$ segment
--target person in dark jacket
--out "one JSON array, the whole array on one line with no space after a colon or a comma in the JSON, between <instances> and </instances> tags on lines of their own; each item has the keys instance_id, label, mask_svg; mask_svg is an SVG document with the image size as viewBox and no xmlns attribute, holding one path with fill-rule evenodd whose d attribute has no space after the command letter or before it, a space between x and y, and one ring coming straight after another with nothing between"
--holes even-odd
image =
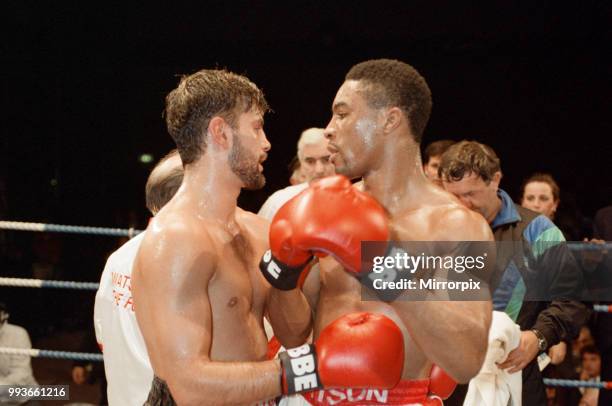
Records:
<instances>
[{"instance_id":1,"label":"person in dark jacket","mask_svg":"<svg viewBox=\"0 0 612 406\"><path fill-rule=\"evenodd\" d=\"M522 332L519 347L511 352L508 357L499 367L511 373L522 370L523 384L523 405L546 405L545 389L536 356L562 340L570 340L576 336L588 317L588 309L579 300L583 285L583 275L568 247L561 232L548 217L524 208L514 203L508 194L499 187L502 175L500 161L493 149L483 144L472 141L462 141L450 147L442 157L439 172L445 189L453 194L467 207L481 214L491 225L498 248L496 268L492 276L490 285L493 299L494 310L505 311L520 327Z\"/></svg>"}]
</instances>

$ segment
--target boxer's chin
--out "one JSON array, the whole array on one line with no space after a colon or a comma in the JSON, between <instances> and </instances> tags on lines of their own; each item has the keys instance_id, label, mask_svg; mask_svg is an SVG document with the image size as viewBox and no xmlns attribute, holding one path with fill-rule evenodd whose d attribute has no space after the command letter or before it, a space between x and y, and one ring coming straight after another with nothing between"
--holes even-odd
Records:
<instances>
[{"instance_id":1,"label":"boxer's chin","mask_svg":"<svg viewBox=\"0 0 612 406\"><path fill-rule=\"evenodd\" d=\"M335 174L338 174L343 175L349 177L349 173L351 172L351 168L350 167L347 163L342 155L338 152L333 154L332 153L332 158L330 158L330 159L334 166L335 170Z\"/></svg>"},{"instance_id":2,"label":"boxer's chin","mask_svg":"<svg viewBox=\"0 0 612 406\"><path fill-rule=\"evenodd\" d=\"M362 176L359 174L357 174L355 170L344 162L343 161L336 164L335 169L335 173L338 174L345 176L350 179L353 179Z\"/></svg>"},{"instance_id":3,"label":"boxer's chin","mask_svg":"<svg viewBox=\"0 0 612 406\"><path fill-rule=\"evenodd\" d=\"M244 184L243 188L247 190L258 190L264 187L266 182L265 178L263 174L259 172L258 172L247 178L241 178Z\"/></svg>"},{"instance_id":4,"label":"boxer's chin","mask_svg":"<svg viewBox=\"0 0 612 406\"><path fill-rule=\"evenodd\" d=\"M235 138L235 141L228 158L230 168L234 174L236 174L243 184L243 188L249 190L257 190L262 188L265 184L265 178L262 171L263 169L259 159L253 154L246 150L242 145L239 138Z\"/></svg>"},{"instance_id":5,"label":"boxer's chin","mask_svg":"<svg viewBox=\"0 0 612 406\"><path fill-rule=\"evenodd\" d=\"M258 162L253 162L252 164L248 164L243 161L241 165L237 165L232 167L232 171L239 177L243 184L243 188L247 190L258 190L264 187L266 181L265 177L261 171L260 171Z\"/></svg>"}]
</instances>

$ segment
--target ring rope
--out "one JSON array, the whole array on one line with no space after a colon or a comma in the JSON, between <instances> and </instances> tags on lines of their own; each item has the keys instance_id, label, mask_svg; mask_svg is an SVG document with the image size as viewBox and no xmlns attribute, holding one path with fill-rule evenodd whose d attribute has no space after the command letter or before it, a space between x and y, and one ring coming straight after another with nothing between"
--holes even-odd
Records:
<instances>
[{"instance_id":1,"label":"ring rope","mask_svg":"<svg viewBox=\"0 0 612 406\"><path fill-rule=\"evenodd\" d=\"M606 305L598 304L594 304L593 307L594 311L597 312L608 313L612 313L612 305Z\"/></svg>"},{"instance_id":2,"label":"ring rope","mask_svg":"<svg viewBox=\"0 0 612 406\"><path fill-rule=\"evenodd\" d=\"M87 290L97 290L99 287L99 283L93 282L63 281L32 279L18 278L4 277L0 277L0 286L22 287L37 288L57 288L64 289ZM612 305L593 304L593 308L595 312L612 313Z\"/></svg>"},{"instance_id":3,"label":"ring rope","mask_svg":"<svg viewBox=\"0 0 612 406\"><path fill-rule=\"evenodd\" d=\"M72 233L114 236L125 236L131 238L144 231L132 228L124 229L117 228L95 227L39 223L10 221L0 221L0 229L23 231L46 232ZM612 242L608 242L601 244L593 244L581 242L567 242L571 250L595 250L612 249Z\"/></svg>"},{"instance_id":4,"label":"ring rope","mask_svg":"<svg viewBox=\"0 0 612 406\"><path fill-rule=\"evenodd\" d=\"M11 348L9 347L0 347L0 354L13 355L23 355L33 357L47 358L92 361L103 361L103 355L98 353L86 353L63 351L46 350L36 349Z\"/></svg>"},{"instance_id":5,"label":"ring rope","mask_svg":"<svg viewBox=\"0 0 612 406\"><path fill-rule=\"evenodd\" d=\"M569 249L575 251L604 251L612 248L612 242L597 243L585 242L567 242Z\"/></svg>"},{"instance_id":6,"label":"ring rope","mask_svg":"<svg viewBox=\"0 0 612 406\"><path fill-rule=\"evenodd\" d=\"M99 235L112 236L127 237L131 238L143 231L132 228L126 229L114 228L96 227L80 226L53 224L10 221L0 221L0 229L22 231L47 232L70 233Z\"/></svg>"},{"instance_id":7,"label":"ring rope","mask_svg":"<svg viewBox=\"0 0 612 406\"><path fill-rule=\"evenodd\" d=\"M0 277L0 286L22 287L37 288L56 288L65 289L88 290L97 290L99 286L99 283L91 282L61 281L47 280Z\"/></svg>"},{"instance_id":8,"label":"ring rope","mask_svg":"<svg viewBox=\"0 0 612 406\"><path fill-rule=\"evenodd\" d=\"M587 388L608 389L612 389L612 381L599 381L601 382L591 381L572 380L566 379L556 379L544 378L543 380L545 385L549 386L578 388L580 387Z\"/></svg>"}]
</instances>

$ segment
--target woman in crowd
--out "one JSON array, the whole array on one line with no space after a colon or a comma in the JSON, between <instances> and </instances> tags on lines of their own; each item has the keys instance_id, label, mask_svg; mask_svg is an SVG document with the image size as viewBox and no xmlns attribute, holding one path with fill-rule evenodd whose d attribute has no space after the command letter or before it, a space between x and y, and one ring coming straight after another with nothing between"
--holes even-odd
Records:
<instances>
[{"instance_id":1,"label":"woman in crowd","mask_svg":"<svg viewBox=\"0 0 612 406\"><path fill-rule=\"evenodd\" d=\"M523 183L521 201L521 205L524 207L542 214L553 220L560 201L560 189L557 183L550 174L542 173L536 173L531 176Z\"/></svg>"}]
</instances>

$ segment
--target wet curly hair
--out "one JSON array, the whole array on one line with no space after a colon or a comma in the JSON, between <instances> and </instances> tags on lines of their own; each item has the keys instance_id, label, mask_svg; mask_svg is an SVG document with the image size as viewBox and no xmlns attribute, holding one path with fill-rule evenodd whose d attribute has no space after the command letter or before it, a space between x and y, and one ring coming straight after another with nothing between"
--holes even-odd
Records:
<instances>
[{"instance_id":1,"label":"wet curly hair","mask_svg":"<svg viewBox=\"0 0 612 406\"><path fill-rule=\"evenodd\" d=\"M187 165L196 161L206 150L205 136L210 120L215 116L220 116L226 119L232 127L236 127L238 115L255 108L263 113L268 111L269 107L262 91L246 77L224 70L201 70L193 74L182 77L177 87L166 96L165 117L168 130L176 144L183 164Z\"/></svg>"}]
</instances>

